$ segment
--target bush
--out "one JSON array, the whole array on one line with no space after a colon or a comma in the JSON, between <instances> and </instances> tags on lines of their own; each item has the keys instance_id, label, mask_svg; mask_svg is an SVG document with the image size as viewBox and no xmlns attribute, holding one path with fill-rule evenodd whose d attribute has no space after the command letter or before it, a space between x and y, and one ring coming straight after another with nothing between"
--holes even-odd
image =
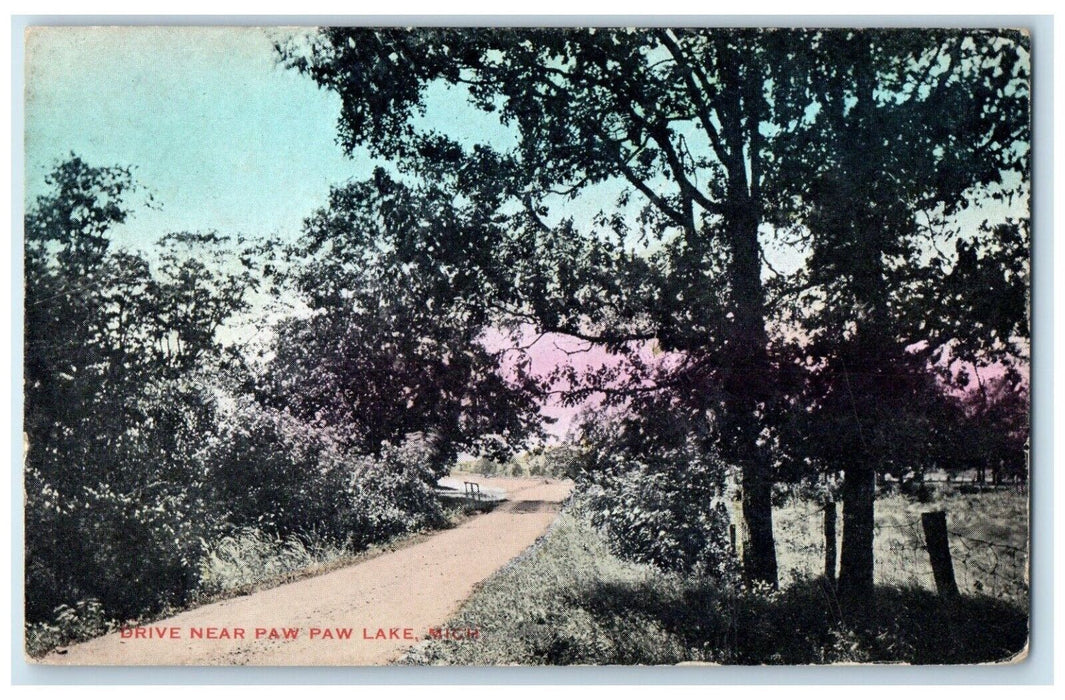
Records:
<instances>
[{"instance_id":1,"label":"bush","mask_svg":"<svg viewBox=\"0 0 1065 700\"><path fill-rule=\"evenodd\" d=\"M363 547L404 533L443 525L446 521L444 510L434 490L436 447L432 439L419 433L412 434L399 446L385 444L379 457L362 457L356 461L347 492L350 508L345 517L346 531L356 547Z\"/></svg>"},{"instance_id":2,"label":"bush","mask_svg":"<svg viewBox=\"0 0 1065 700\"><path fill-rule=\"evenodd\" d=\"M159 482L132 493L120 493L103 484L93 488L85 487L74 493L60 493L31 471L27 476L26 611L27 621L49 620L56 609L88 600L98 601L110 616L122 619L137 617L187 600L197 585L197 564L202 552L201 543L212 531L211 521L186 487Z\"/></svg>"},{"instance_id":3,"label":"bush","mask_svg":"<svg viewBox=\"0 0 1065 700\"><path fill-rule=\"evenodd\" d=\"M263 407L250 401L239 402L233 407L231 417L206 448L204 456L214 500L226 509L226 520L236 527L257 529L274 538L309 535L359 549L392 536L444 522L443 512L433 488L439 452L436 440L432 436L414 432L398 447L385 443L379 455L359 455L352 453L332 431L307 424L282 411Z\"/></svg>"},{"instance_id":4,"label":"bush","mask_svg":"<svg viewBox=\"0 0 1065 700\"><path fill-rule=\"evenodd\" d=\"M903 495L919 503L930 503L936 495L936 491L934 486L927 483L922 479L906 479L901 482L899 488L899 492Z\"/></svg>"},{"instance_id":5,"label":"bush","mask_svg":"<svg viewBox=\"0 0 1065 700\"><path fill-rule=\"evenodd\" d=\"M623 450L606 456L609 465L600 464L581 484L580 507L597 527L602 528L613 552L622 557L638 562L651 563L665 570L719 578L734 571L735 564L729 541L729 512L724 496L725 465L715 456L689 440L683 447L664 450L649 458L641 458Z\"/></svg>"},{"instance_id":6,"label":"bush","mask_svg":"<svg viewBox=\"0 0 1065 700\"><path fill-rule=\"evenodd\" d=\"M210 496L228 523L239 528L258 528L268 535L280 537L314 531L342 542L346 537L344 516L349 504L347 498L350 482L349 458L332 432L302 422L283 411L264 407L249 399L239 399L223 411L217 431L205 439L199 458L203 465Z\"/></svg>"},{"instance_id":7,"label":"bush","mask_svg":"<svg viewBox=\"0 0 1065 700\"><path fill-rule=\"evenodd\" d=\"M102 605L98 600L79 601L72 606L63 604L57 607L50 621L29 623L26 626L26 652L31 656L41 656L58 646L89 639L112 631L118 624L107 619Z\"/></svg>"},{"instance_id":8,"label":"bush","mask_svg":"<svg viewBox=\"0 0 1065 700\"><path fill-rule=\"evenodd\" d=\"M125 621L149 619L166 609L185 606L196 597L245 587L315 564L325 563L405 533L445 524L448 520L432 486L439 450L433 437L414 433L398 446L385 445L378 456L357 456L344 449L331 432L301 422L286 413L262 407L250 400L237 400L219 411L213 427L200 433L198 442L182 441L172 455L155 461L139 483L54 486L32 467L26 470L26 613L28 644L34 647L82 638L88 628L65 612L91 603L101 619ZM148 459L147 452L124 459Z\"/></svg>"}]
</instances>

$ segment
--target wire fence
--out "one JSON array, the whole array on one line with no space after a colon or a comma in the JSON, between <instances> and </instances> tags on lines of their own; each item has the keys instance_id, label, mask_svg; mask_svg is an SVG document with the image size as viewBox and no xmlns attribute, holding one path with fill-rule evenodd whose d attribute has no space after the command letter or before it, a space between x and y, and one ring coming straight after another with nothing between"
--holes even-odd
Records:
<instances>
[{"instance_id":1,"label":"wire fence","mask_svg":"<svg viewBox=\"0 0 1065 700\"><path fill-rule=\"evenodd\" d=\"M897 497L878 502L874 533L875 580L878 585L901 586L918 586L935 591L936 585L920 511L946 510L948 544L958 589L962 594L991 596L1022 603L1028 598L1028 533L1026 508L1013 503L1017 498L1002 492L998 494L958 496L947 503L914 504ZM782 582L823 575L825 570L824 508L816 502L790 503L775 513L775 529ZM842 517L836 526L838 554L842 543ZM1010 508L1003 505L1008 499Z\"/></svg>"}]
</instances>

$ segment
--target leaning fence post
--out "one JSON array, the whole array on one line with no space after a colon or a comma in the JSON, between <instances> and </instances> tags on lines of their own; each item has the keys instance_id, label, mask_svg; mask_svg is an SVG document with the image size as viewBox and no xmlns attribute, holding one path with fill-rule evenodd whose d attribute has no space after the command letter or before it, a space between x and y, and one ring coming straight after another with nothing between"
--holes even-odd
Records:
<instances>
[{"instance_id":1,"label":"leaning fence post","mask_svg":"<svg viewBox=\"0 0 1065 700\"><path fill-rule=\"evenodd\" d=\"M829 583L834 583L836 579L837 547L836 529L837 515L836 502L830 501L824 505L825 566L824 576Z\"/></svg>"},{"instance_id":2,"label":"leaning fence post","mask_svg":"<svg viewBox=\"0 0 1065 700\"><path fill-rule=\"evenodd\" d=\"M945 510L922 513L921 520L937 590L942 595L958 595L958 590L955 578L949 546Z\"/></svg>"}]
</instances>

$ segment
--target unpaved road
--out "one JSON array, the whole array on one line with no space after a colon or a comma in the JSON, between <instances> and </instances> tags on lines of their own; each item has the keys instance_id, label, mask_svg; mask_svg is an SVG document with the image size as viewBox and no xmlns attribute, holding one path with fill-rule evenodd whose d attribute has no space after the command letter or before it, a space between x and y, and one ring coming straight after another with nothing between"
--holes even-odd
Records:
<instances>
[{"instance_id":1,"label":"unpaved road","mask_svg":"<svg viewBox=\"0 0 1065 700\"><path fill-rule=\"evenodd\" d=\"M486 489L504 489L508 500L489 513L472 518L456 528L440 532L419 543L320 576L197 608L141 628L143 637L124 638L117 632L47 655L41 662L58 665L381 665L393 661L455 613L474 587L533 543L548 528L571 489L573 482L541 479L491 478L455 475L479 483ZM284 640L285 629L296 638ZM456 630L456 637L469 632Z\"/></svg>"}]
</instances>

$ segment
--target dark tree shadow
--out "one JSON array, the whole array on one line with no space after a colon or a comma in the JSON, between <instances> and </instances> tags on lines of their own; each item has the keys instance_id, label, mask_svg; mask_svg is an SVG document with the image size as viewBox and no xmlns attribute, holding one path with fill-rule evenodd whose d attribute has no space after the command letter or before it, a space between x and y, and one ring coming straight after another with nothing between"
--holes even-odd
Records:
<instances>
[{"instance_id":1,"label":"dark tree shadow","mask_svg":"<svg viewBox=\"0 0 1065 700\"><path fill-rule=\"evenodd\" d=\"M1023 607L987 596L960 596L945 599L926 589L881 586L860 616L843 617L832 590L820 580L807 580L775 592L730 592L707 584L689 583L667 588L642 584L602 584L575 593L572 603L586 609L604 629L625 631L627 621L653 620L665 630L682 638L688 649L701 650L701 660L732 664L808 664L857 663L965 664L1009 661L1025 648L1028 637L1028 613Z\"/></svg>"}]
</instances>

